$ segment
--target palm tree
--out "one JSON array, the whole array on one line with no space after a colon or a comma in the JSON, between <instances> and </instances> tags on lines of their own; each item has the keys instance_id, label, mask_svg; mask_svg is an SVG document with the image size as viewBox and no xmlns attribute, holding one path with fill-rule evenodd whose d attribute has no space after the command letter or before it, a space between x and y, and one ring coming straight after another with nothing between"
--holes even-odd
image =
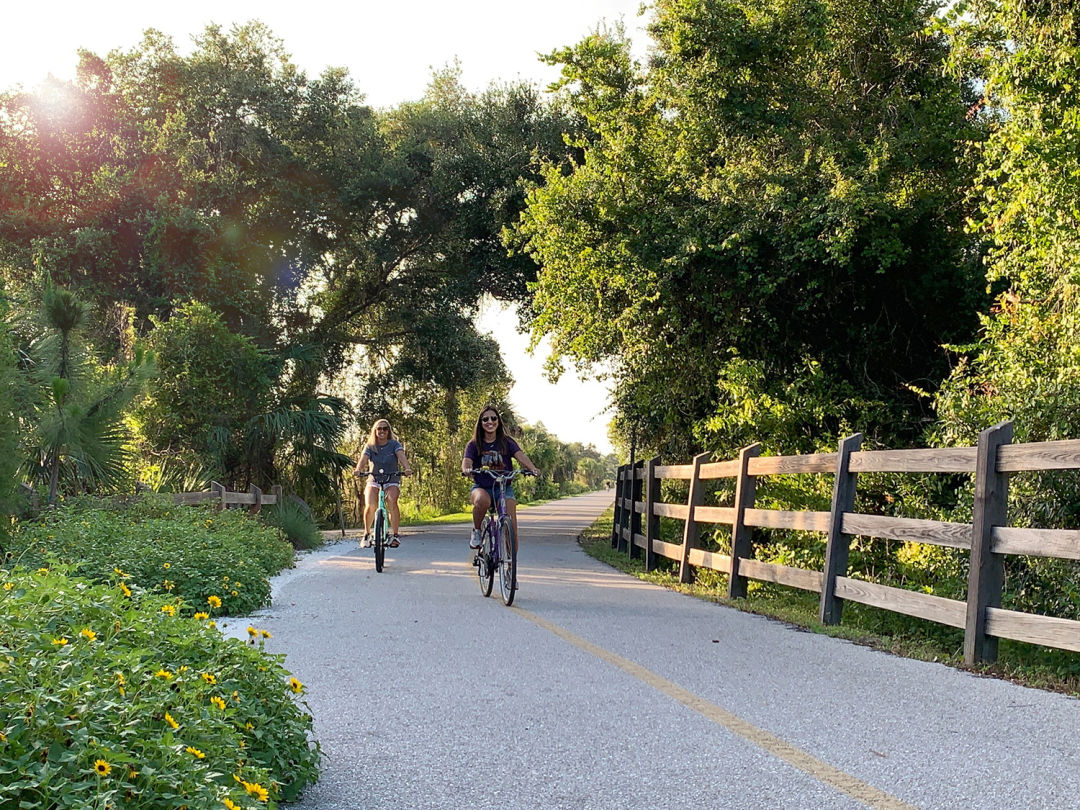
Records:
<instances>
[{"instance_id":1,"label":"palm tree","mask_svg":"<svg viewBox=\"0 0 1080 810\"><path fill-rule=\"evenodd\" d=\"M152 355L137 347L130 362L101 368L92 360L83 338L89 310L72 292L47 286L42 299L40 336L31 345L24 363L33 394L27 416L30 421L30 445L24 465L31 480L48 481L50 505L56 502L62 482L71 489L95 490L119 483L127 468L124 441L126 435L122 420L127 407L145 388L147 380L157 371Z\"/></svg>"}]
</instances>

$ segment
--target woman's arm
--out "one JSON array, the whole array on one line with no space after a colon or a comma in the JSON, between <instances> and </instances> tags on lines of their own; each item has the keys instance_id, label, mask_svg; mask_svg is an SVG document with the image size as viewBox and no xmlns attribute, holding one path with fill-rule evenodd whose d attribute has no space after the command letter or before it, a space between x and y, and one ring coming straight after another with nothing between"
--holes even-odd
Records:
<instances>
[{"instance_id":1,"label":"woman's arm","mask_svg":"<svg viewBox=\"0 0 1080 810\"><path fill-rule=\"evenodd\" d=\"M354 476L358 476L360 473L367 472L370 466L370 460L367 454L366 447L361 452L360 457L354 469Z\"/></svg>"},{"instance_id":2,"label":"woman's arm","mask_svg":"<svg viewBox=\"0 0 1080 810\"><path fill-rule=\"evenodd\" d=\"M517 453L515 453L514 458L523 466L535 475L539 475L539 471L527 456L524 451L519 449Z\"/></svg>"},{"instance_id":3,"label":"woman's arm","mask_svg":"<svg viewBox=\"0 0 1080 810\"><path fill-rule=\"evenodd\" d=\"M400 467L403 474L407 475L411 475L411 469L404 450L403 448L399 448L395 454Z\"/></svg>"}]
</instances>

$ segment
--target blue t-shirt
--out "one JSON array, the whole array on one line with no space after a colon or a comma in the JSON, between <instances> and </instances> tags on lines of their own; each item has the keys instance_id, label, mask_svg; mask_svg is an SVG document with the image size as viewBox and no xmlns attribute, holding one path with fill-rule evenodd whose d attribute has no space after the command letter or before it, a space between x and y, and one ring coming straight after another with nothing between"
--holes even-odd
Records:
<instances>
[{"instance_id":1,"label":"blue t-shirt","mask_svg":"<svg viewBox=\"0 0 1080 810\"><path fill-rule=\"evenodd\" d=\"M504 437L504 446L500 447L499 441L483 442L482 447L478 449L475 440L470 440L465 451L465 457L472 459L474 468L486 466L498 471L510 471L512 467L512 459L522 449L511 437ZM485 473L473 473L473 479L476 484L488 488L492 487L493 479Z\"/></svg>"},{"instance_id":2,"label":"blue t-shirt","mask_svg":"<svg viewBox=\"0 0 1080 810\"><path fill-rule=\"evenodd\" d=\"M381 470L386 473L398 472L398 461L396 455L399 450L403 450L403 445L395 439L390 439L382 446L367 444L363 452L370 459L373 472L377 473Z\"/></svg>"}]
</instances>

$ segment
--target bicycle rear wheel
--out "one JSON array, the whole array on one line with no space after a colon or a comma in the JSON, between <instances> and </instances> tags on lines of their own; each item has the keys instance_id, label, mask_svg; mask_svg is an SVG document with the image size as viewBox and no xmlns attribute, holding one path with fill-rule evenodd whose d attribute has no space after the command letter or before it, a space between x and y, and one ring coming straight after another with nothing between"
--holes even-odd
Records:
<instances>
[{"instance_id":1,"label":"bicycle rear wheel","mask_svg":"<svg viewBox=\"0 0 1080 810\"><path fill-rule=\"evenodd\" d=\"M383 571L385 555L386 530L384 513L381 509L376 512L375 518L374 535L374 545L375 565L376 571L381 573Z\"/></svg>"},{"instance_id":2,"label":"bicycle rear wheel","mask_svg":"<svg viewBox=\"0 0 1080 810\"><path fill-rule=\"evenodd\" d=\"M481 594L485 597L489 597L493 589L494 571L492 559L492 533L493 525L490 518L485 518L481 526L481 546L476 552L476 564Z\"/></svg>"},{"instance_id":3,"label":"bicycle rear wheel","mask_svg":"<svg viewBox=\"0 0 1080 810\"><path fill-rule=\"evenodd\" d=\"M507 517L503 517L498 524L500 552L499 572L501 597L505 605L510 606L513 602L516 589L516 577L517 543L512 521Z\"/></svg>"}]
</instances>

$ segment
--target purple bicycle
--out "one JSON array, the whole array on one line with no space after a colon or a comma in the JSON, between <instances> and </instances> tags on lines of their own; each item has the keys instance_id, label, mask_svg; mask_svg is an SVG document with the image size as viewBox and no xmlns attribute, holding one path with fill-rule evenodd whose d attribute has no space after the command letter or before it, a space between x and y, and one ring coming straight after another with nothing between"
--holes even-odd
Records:
<instances>
[{"instance_id":1,"label":"purple bicycle","mask_svg":"<svg viewBox=\"0 0 1080 810\"><path fill-rule=\"evenodd\" d=\"M485 598L491 595L496 569L499 574L501 599L509 607L513 602L516 589L517 559L517 540L513 523L506 511L505 500L505 490L510 481L519 475L532 475L528 471L520 469L504 472L482 467L472 471L476 473L486 473L493 481L493 498L487 514L482 521L480 530L481 536L480 546L475 553L473 564L477 569L481 593Z\"/></svg>"}]
</instances>

